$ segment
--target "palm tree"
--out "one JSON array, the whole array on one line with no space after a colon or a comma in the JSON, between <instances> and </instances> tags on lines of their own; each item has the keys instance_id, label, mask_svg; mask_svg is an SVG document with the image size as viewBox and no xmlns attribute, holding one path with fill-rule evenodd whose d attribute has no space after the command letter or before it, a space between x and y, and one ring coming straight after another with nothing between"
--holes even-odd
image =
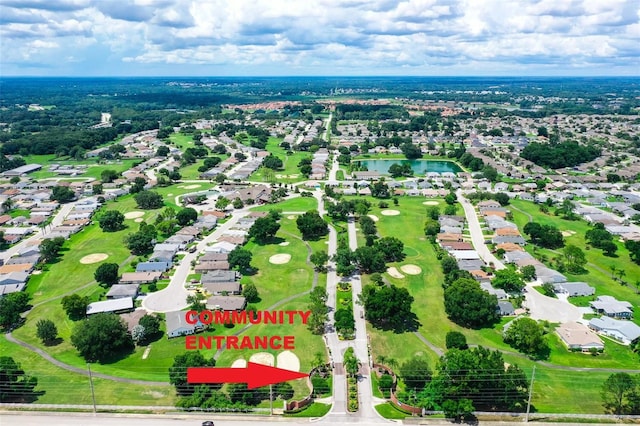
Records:
<instances>
[{"instance_id":1,"label":"palm tree","mask_svg":"<svg viewBox=\"0 0 640 426\"><path fill-rule=\"evenodd\" d=\"M397 360L393 358L387 358L386 361L387 365L392 371L397 369L399 366L399 364Z\"/></svg>"},{"instance_id":2,"label":"palm tree","mask_svg":"<svg viewBox=\"0 0 640 426\"><path fill-rule=\"evenodd\" d=\"M619 272L618 273L619 280L624 286L624 281L621 279L626 276L626 274L625 270L621 269L617 271Z\"/></svg>"},{"instance_id":3,"label":"palm tree","mask_svg":"<svg viewBox=\"0 0 640 426\"><path fill-rule=\"evenodd\" d=\"M612 272L612 279L616 280L615 279L615 274L617 270L617 267L615 265L611 265L610 268Z\"/></svg>"},{"instance_id":4,"label":"palm tree","mask_svg":"<svg viewBox=\"0 0 640 426\"><path fill-rule=\"evenodd\" d=\"M1 204L2 211L5 213L6 213L12 210L14 206L14 202L11 198L7 199Z\"/></svg>"},{"instance_id":5,"label":"palm tree","mask_svg":"<svg viewBox=\"0 0 640 426\"><path fill-rule=\"evenodd\" d=\"M388 361L387 357L384 355L378 355L377 358L377 363L381 365L385 365Z\"/></svg>"}]
</instances>

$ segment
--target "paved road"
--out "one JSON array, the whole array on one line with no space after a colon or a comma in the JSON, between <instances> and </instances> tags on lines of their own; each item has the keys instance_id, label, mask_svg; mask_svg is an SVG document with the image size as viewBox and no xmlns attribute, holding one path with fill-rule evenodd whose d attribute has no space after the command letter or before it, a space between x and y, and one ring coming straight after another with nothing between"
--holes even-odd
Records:
<instances>
[{"instance_id":1,"label":"paved road","mask_svg":"<svg viewBox=\"0 0 640 426\"><path fill-rule=\"evenodd\" d=\"M456 192L458 201L460 202L464 210L466 219L471 236L473 245L475 249L483 260L488 264L494 263L493 264L497 270L506 268L503 263L495 257L487 247L485 243L485 239L474 207L468 199L464 198L461 189Z\"/></svg>"},{"instance_id":2,"label":"paved road","mask_svg":"<svg viewBox=\"0 0 640 426\"><path fill-rule=\"evenodd\" d=\"M178 266L175 271L168 286L164 289L150 294L143 300L142 305L147 311L154 312L170 312L183 309L188 306L186 299L190 293L185 287L186 281L191 269L191 261L195 260L201 251L205 249L209 243L214 241L230 228L242 217L248 214L248 209L242 209L234 212L233 216L226 222L218 227L210 234L197 244L197 250L193 253L187 253Z\"/></svg>"},{"instance_id":3,"label":"paved road","mask_svg":"<svg viewBox=\"0 0 640 426\"><path fill-rule=\"evenodd\" d=\"M565 300L549 297L542 294L537 291L532 284L527 284L526 289L527 290L525 304L529 311L531 318L537 320L548 320L546 321L565 323L582 319L582 314L579 308Z\"/></svg>"}]
</instances>

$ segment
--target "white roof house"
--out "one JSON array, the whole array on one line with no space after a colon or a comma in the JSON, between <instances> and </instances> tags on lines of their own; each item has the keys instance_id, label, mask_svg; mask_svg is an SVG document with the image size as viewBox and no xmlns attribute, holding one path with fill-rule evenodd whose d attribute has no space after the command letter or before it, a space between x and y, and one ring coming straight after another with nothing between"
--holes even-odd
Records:
<instances>
[{"instance_id":1,"label":"white roof house","mask_svg":"<svg viewBox=\"0 0 640 426\"><path fill-rule=\"evenodd\" d=\"M640 327L633 322L621 320L617 320L606 316L601 316L603 317L590 319L589 327L600 334L610 337L618 341L624 345L628 345L640 338Z\"/></svg>"},{"instance_id":2,"label":"white roof house","mask_svg":"<svg viewBox=\"0 0 640 426\"><path fill-rule=\"evenodd\" d=\"M186 322L186 311L175 311L165 313L167 334L169 338L192 334L205 328L204 325L198 318L196 324L190 324Z\"/></svg>"},{"instance_id":3,"label":"white roof house","mask_svg":"<svg viewBox=\"0 0 640 426\"><path fill-rule=\"evenodd\" d=\"M610 317L623 318L631 318L633 314L631 302L625 301L619 301L613 297L604 295L606 296L598 296L594 302L590 302L591 307L599 313Z\"/></svg>"},{"instance_id":4,"label":"white roof house","mask_svg":"<svg viewBox=\"0 0 640 426\"><path fill-rule=\"evenodd\" d=\"M126 312L134 310L134 303L132 297L123 297L125 298L110 299L110 300L95 302L88 305L86 311L86 315L91 315L99 313L111 313Z\"/></svg>"}]
</instances>

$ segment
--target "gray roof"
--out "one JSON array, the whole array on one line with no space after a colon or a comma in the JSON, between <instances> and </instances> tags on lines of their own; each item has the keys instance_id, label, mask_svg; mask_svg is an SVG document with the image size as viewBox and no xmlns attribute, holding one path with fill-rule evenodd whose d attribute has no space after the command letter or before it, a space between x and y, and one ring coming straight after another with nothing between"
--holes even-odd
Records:
<instances>
[{"instance_id":1,"label":"gray roof","mask_svg":"<svg viewBox=\"0 0 640 426\"><path fill-rule=\"evenodd\" d=\"M482 268L486 264L481 260L460 260L457 262L459 269L469 271L474 270L478 270Z\"/></svg>"},{"instance_id":2,"label":"gray roof","mask_svg":"<svg viewBox=\"0 0 640 426\"><path fill-rule=\"evenodd\" d=\"M138 284L116 284L111 287L106 295L107 299L112 298L133 297L137 296L138 292L139 286Z\"/></svg>"},{"instance_id":3,"label":"gray roof","mask_svg":"<svg viewBox=\"0 0 640 426\"><path fill-rule=\"evenodd\" d=\"M167 334L170 334L175 331L179 329L191 330L194 331L197 327L202 329L203 325L198 319L196 324L188 324L186 321L186 311L175 311L173 312L168 312L165 314L166 322L166 326Z\"/></svg>"},{"instance_id":4,"label":"gray roof","mask_svg":"<svg viewBox=\"0 0 640 426\"><path fill-rule=\"evenodd\" d=\"M567 293L571 296L589 296L595 294L595 289L584 282L572 282L570 283L564 283L554 284L554 289L556 292Z\"/></svg>"},{"instance_id":5,"label":"gray roof","mask_svg":"<svg viewBox=\"0 0 640 426\"><path fill-rule=\"evenodd\" d=\"M640 337L640 326L639 326L632 322L623 320L618 320L605 316L598 318L590 319L589 326L597 330L609 330L614 331L624 336L628 340L632 342Z\"/></svg>"},{"instance_id":6,"label":"gray roof","mask_svg":"<svg viewBox=\"0 0 640 426\"><path fill-rule=\"evenodd\" d=\"M244 309L246 305L246 299L242 296L213 296L208 299L206 304L209 309L219 308L225 311L229 311L240 310Z\"/></svg>"},{"instance_id":7,"label":"gray roof","mask_svg":"<svg viewBox=\"0 0 640 426\"><path fill-rule=\"evenodd\" d=\"M613 315L623 313L632 314L632 305L627 301L620 301L611 296L599 296L596 300L590 303L591 306L597 310L604 312L609 315Z\"/></svg>"},{"instance_id":8,"label":"gray roof","mask_svg":"<svg viewBox=\"0 0 640 426\"><path fill-rule=\"evenodd\" d=\"M136 267L136 272L148 272L157 271L164 272L171 268L171 264L168 262L139 262Z\"/></svg>"},{"instance_id":9,"label":"gray roof","mask_svg":"<svg viewBox=\"0 0 640 426\"><path fill-rule=\"evenodd\" d=\"M220 282L208 282L202 286L209 292L213 294L218 293L226 292L233 293L240 293L240 282L236 281L222 281Z\"/></svg>"},{"instance_id":10,"label":"gray roof","mask_svg":"<svg viewBox=\"0 0 640 426\"><path fill-rule=\"evenodd\" d=\"M201 276L201 281L203 284L213 282L226 282L235 281L237 278L237 272L228 270L215 270L213 271L208 271Z\"/></svg>"},{"instance_id":11,"label":"gray roof","mask_svg":"<svg viewBox=\"0 0 640 426\"><path fill-rule=\"evenodd\" d=\"M498 309L502 315L511 315L515 313L515 310L511 302L507 301L499 301L498 304Z\"/></svg>"}]
</instances>

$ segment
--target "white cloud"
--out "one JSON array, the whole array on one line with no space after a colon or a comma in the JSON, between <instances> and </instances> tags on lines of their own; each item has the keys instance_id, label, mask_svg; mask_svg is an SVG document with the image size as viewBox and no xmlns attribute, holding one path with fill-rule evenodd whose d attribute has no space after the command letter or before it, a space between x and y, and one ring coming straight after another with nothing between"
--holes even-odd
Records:
<instances>
[{"instance_id":1,"label":"white cloud","mask_svg":"<svg viewBox=\"0 0 640 426\"><path fill-rule=\"evenodd\" d=\"M329 74L337 71L353 74L392 73L395 68L402 67L400 72L428 73L438 66L439 73L472 74L485 70L499 74L506 72L561 73L576 72L605 74L611 70L637 75L640 38L640 15L637 0L326 0L305 1L275 0L123 0L115 2L100 0L68 0L55 2L39 0L4 0L0 12L0 40L31 57L33 49L66 54L41 57L56 69L60 57L72 56L76 74L83 74L85 65L113 73L119 72L118 63L127 62L129 71L137 64L174 64L175 74L184 74L185 65L198 65L201 73L209 64L214 75L221 68L260 75L262 67L281 70L283 74L311 72ZM21 73L20 55L2 50L0 57L3 72ZM103 68L94 62L104 57Z\"/></svg>"}]
</instances>

